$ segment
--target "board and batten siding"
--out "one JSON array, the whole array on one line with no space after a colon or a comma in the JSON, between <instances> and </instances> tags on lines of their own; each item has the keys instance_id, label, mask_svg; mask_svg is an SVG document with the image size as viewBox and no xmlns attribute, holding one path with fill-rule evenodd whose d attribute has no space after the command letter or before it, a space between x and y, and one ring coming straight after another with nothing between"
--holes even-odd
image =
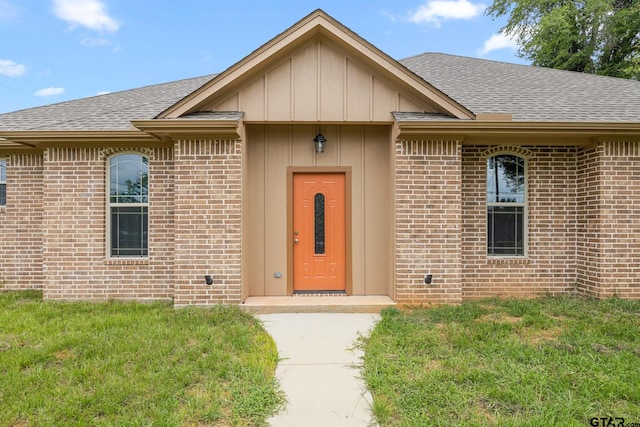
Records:
<instances>
[{"instance_id":1,"label":"board and batten siding","mask_svg":"<svg viewBox=\"0 0 640 427\"><path fill-rule=\"evenodd\" d=\"M393 156L390 144L391 126L325 125L321 129L328 142L325 154L315 154L312 141L318 130L315 125L248 125L247 130L247 149L248 157L245 220L245 233L249 233L244 250L243 258L246 262L244 280L250 296L274 296L287 294L287 235L292 231L287 229L287 167L350 167L352 179L352 273L353 281L352 294L357 295L393 295L393 213L392 172ZM282 278L273 277L276 272L282 273Z\"/></svg>"},{"instance_id":2,"label":"board and batten siding","mask_svg":"<svg viewBox=\"0 0 640 427\"><path fill-rule=\"evenodd\" d=\"M333 45L330 41L317 39L308 43L256 74L247 76L215 97L202 111L244 111L244 122L307 122L311 121L358 122L381 122L392 123L392 111L419 112L437 112L427 97L423 99L409 88L367 65L354 54Z\"/></svg>"}]
</instances>

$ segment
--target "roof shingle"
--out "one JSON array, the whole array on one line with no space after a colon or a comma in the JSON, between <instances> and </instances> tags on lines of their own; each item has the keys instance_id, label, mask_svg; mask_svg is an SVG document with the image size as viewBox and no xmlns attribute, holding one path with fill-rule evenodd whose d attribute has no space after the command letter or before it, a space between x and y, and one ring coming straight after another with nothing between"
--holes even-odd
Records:
<instances>
[{"instance_id":1,"label":"roof shingle","mask_svg":"<svg viewBox=\"0 0 640 427\"><path fill-rule=\"evenodd\" d=\"M565 71L436 53L425 53L398 61L411 71L474 113L511 113L514 121L585 122L640 122L640 82ZM132 129L131 121L153 118L212 79L215 74L177 81L3 114L0 114L0 131L24 131L33 130L70 131L74 130L93 131L109 130L118 131ZM431 115L420 120L444 120L448 117Z\"/></svg>"},{"instance_id":2,"label":"roof shingle","mask_svg":"<svg viewBox=\"0 0 640 427\"><path fill-rule=\"evenodd\" d=\"M456 56L437 53L426 53L399 61L403 65L476 114L483 113L511 113L514 121L618 122L638 121L640 117L640 82L581 73Z\"/></svg>"},{"instance_id":3,"label":"roof shingle","mask_svg":"<svg viewBox=\"0 0 640 427\"><path fill-rule=\"evenodd\" d=\"M161 112L201 86L215 76L205 76L139 88L34 108L12 112L0 115L0 131L48 130L57 131L82 130L87 131L112 130L116 131L132 129L131 120L138 120L151 119Z\"/></svg>"}]
</instances>

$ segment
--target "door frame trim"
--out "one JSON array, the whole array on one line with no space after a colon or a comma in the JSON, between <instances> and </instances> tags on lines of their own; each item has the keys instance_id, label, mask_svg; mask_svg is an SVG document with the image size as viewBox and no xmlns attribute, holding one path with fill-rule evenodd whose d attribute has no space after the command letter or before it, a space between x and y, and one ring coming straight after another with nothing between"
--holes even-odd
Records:
<instances>
[{"instance_id":1,"label":"door frame trim","mask_svg":"<svg viewBox=\"0 0 640 427\"><path fill-rule=\"evenodd\" d=\"M286 171L287 175L286 179L287 183L287 295L293 295L294 291L294 283L293 231L294 226L293 209L293 176L299 174L344 174L345 178L345 288L347 296L352 294L352 189L352 167L301 167L289 166Z\"/></svg>"}]
</instances>

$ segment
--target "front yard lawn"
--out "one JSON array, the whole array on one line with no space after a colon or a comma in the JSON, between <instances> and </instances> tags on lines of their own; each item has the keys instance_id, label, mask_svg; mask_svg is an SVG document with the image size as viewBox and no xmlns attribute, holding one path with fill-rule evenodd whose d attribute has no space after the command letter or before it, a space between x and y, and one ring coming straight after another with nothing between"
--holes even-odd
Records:
<instances>
[{"instance_id":1,"label":"front yard lawn","mask_svg":"<svg viewBox=\"0 0 640 427\"><path fill-rule=\"evenodd\" d=\"M387 309L369 338L364 341L365 352L364 375L374 399L373 410L381 426L486 425L531 426L589 426L618 425L640 423L640 302L615 299L600 300L576 297L550 297L530 300L496 299L466 302L461 305L407 310Z\"/></svg>"},{"instance_id":2,"label":"front yard lawn","mask_svg":"<svg viewBox=\"0 0 640 427\"><path fill-rule=\"evenodd\" d=\"M274 377L278 356L274 342L255 319L235 307L196 308L175 310L167 303L142 304L136 303L67 303L42 301L38 292L0 292L0 425L17 426L131 425L148 426L263 425L284 401Z\"/></svg>"}]
</instances>

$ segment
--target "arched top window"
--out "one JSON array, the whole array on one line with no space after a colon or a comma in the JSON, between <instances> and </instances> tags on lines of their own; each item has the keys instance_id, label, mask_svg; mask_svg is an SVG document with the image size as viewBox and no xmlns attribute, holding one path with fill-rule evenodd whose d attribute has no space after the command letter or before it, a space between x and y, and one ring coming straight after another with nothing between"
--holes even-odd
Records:
<instances>
[{"instance_id":1,"label":"arched top window","mask_svg":"<svg viewBox=\"0 0 640 427\"><path fill-rule=\"evenodd\" d=\"M113 156L109 159L110 174L110 203L148 203L148 158L138 154L127 153Z\"/></svg>"},{"instance_id":2,"label":"arched top window","mask_svg":"<svg viewBox=\"0 0 640 427\"><path fill-rule=\"evenodd\" d=\"M488 158L487 165L487 202L492 203L524 203L525 191L525 159L516 155L506 154L500 154Z\"/></svg>"},{"instance_id":3,"label":"arched top window","mask_svg":"<svg viewBox=\"0 0 640 427\"><path fill-rule=\"evenodd\" d=\"M144 257L148 255L148 190L149 186L148 165L148 157L134 153L126 153L113 156L108 160L109 192L108 196L109 204L109 256L114 257Z\"/></svg>"},{"instance_id":4,"label":"arched top window","mask_svg":"<svg viewBox=\"0 0 640 427\"><path fill-rule=\"evenodd\" d=\"M487 254L491 256L524 256L526 249L526 171L527 163L525 158L512 154L497 154L487 158L486 172L487 176L486 183L487 219Z\"/></svg>"}]
</instances>

